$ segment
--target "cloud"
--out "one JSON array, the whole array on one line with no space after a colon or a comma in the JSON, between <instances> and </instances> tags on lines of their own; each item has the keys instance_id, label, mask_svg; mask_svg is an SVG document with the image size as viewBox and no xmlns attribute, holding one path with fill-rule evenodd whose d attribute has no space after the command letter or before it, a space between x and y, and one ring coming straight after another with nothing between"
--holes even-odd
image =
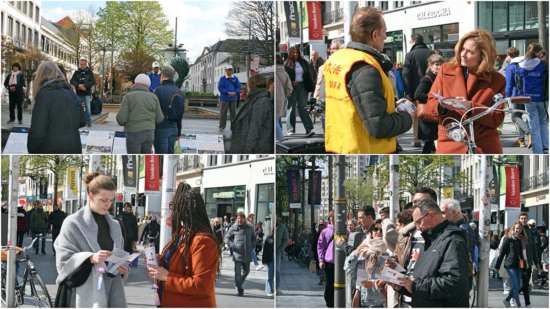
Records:
<instances>
[{"instance_id":1,"label":"cloud","mask_svg":"<svg viewBox=\"0 0 550 309\"><path fill-rule=\"evenodd\" d=\"M183 41L185 45L184 48L188 49L187 56L193 61L199 56L200 56L204 48L204 47L213 45L220 40L226 40L227 36L224 31L212 31L208 32L204 32L198 33L192 36L187 36Z\"/></svg>"},{"instance_id":2,"label":"cloud","mask_svg":"<svg viewBox=\"0 0 550 309\"><path fill-rule=\"evenodd\" d=\"M55 7L57 8L47 9L43 9L42 12L42 16L46 19L51 21L55 23L56 22L62 19L67 16L71 15L72 16L75 12L75 10L66 10L60 7Z\"/></svg>"}]
</instances>

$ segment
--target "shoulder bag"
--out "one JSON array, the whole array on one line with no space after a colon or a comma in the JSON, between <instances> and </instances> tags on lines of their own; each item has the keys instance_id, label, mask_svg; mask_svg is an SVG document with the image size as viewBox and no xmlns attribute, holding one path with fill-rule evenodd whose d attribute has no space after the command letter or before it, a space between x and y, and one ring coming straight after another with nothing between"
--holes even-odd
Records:
<instances>
[{"instance_id":1,"label":"shoulder bag","mask_svg":"<svg viewBox=\"0 0 550 309\"><path fill-rule=\"evenodd\" d=\"M439 123L439 118L426 112L426 104L422 104L417 101L419 100L416 101L417 109L417 117L421 120L425 122L435 123ZM432 85L434 81L427 75L425 76L428 77L432 83Z\"/></svg>"}]
</instances>

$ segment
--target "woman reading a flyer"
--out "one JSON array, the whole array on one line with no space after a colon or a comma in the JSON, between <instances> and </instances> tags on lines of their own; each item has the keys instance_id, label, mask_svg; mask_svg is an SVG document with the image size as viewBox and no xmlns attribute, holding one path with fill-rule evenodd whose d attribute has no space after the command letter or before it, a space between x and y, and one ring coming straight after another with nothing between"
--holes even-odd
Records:
<instances>
[{"instance_id":1,"label":"woman reading a flyer","mask_svg":"<svg viewBox=\"0 0 550 309\"><path fill-rule=\"evenodd\" d=\"M122 249L124 244L121 227L117 221L111 218L108 212L114 199L116 187L110 177L96 173L87 173L84 179L88 192L89 204L65 219L54 245L56 254L56 267L59 274L56 280L58 287L57 295L55 301L55 307L82 307L87 308L96 307L103 308L112 307L116 308L127 307L123 278L129 266L118 266L118 273L113 277L106 274L109 264L106 260L111 256L111 252L116 248Z\"/></svg>"},{"instance_id":2,"label":"woman reading a flyer","mask_svg":"<svg viewBox=\"0 0 550 309\"><path fill-rule=\"evenodd\" d=\"M177 189L171 204L172 216L172 238L165 247L161 255L157 255L158 265L147 264L149 278L156 279L158 287L158 296L161 307L216 307L215 284L216 275L219 271L218 264L220 253L218 243L210 225L204 202L200 194L196 189L192 189L189 184L180 183Z\"/></svg>"}]
</instances>

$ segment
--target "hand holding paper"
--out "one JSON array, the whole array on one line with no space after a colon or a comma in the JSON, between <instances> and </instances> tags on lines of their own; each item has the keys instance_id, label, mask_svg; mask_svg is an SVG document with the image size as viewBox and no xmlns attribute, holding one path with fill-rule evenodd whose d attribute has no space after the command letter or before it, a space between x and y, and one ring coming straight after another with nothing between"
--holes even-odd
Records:
<instances>
[{"instance_id":1,"label":"hand holding paper","mask_svg":"<svg viewBox=\"0 0 550 309\"><path fill-rule=\"evenodd\" d=\"M440 95L441 91L438 91L439 95L433 92L429 92L437 98L442 106L448 109L453 110L465 110L465 111L469 109L470 108L466 106L471 106L471 102L467 101L465 98L461 97L450 97L446 98Z\"/></svg>"}]
</instances>

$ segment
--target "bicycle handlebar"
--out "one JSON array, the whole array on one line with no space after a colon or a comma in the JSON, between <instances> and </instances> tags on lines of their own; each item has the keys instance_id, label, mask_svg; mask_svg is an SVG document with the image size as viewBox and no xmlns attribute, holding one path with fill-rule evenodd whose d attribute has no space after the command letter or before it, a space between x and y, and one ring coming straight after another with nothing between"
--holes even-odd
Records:
<instances>
[{"instance_id":1,"label":"bicycle handlebar","mask_svg":"<svg viewBox=\"0 0 550 309\"><path fill-rule=\"evenodd\" d=\"M39 238L43 237L43 235L41 234L37 234L35 238L32 240L31 244L27 247L8 246L1 246L0 249L3 250L21 250L25 251L33 248L34 244Z\"/></svg>"},{"instance_id":2,"label":"bicycle handlebar","mask_svg":"<svg viewBox=\"0 0 550 309\"><path fill-rule=\"evenodd\" d=\"M511 97L507 99L510 103L519 104L526 104L531 102L531 98L529 97Z\"/></svg>"}]
</instances>

